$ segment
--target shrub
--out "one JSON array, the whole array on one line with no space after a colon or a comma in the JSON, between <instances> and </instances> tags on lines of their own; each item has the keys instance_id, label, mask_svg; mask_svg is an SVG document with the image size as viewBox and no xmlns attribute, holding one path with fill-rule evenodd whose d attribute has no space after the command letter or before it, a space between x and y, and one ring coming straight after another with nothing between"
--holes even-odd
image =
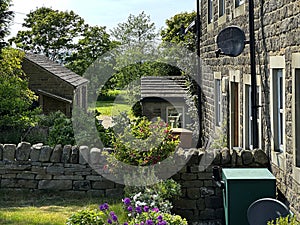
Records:
<instances>
[{"instance_id":1,"label":"shrub","mask_svg":"<svg viewBox=\"0 0 300 225\"><path fill-rule=\"evenodd\" d=\"M50 127L48 140L48 144L52 146L59 144L64 145L74 145L75 143L74 133L73 130L72 123L71 119L67 118L62 112L59 111L54 113L54 118L53 122L54 122L53 126Z\"/></svg>"},{"instance_id":2,"label":"shrub","mask_svg":"<svg viewBox=\"0 0 300 225\"><path fill-rule=\"evenodd\" d=\"M135 119L136 120L130 120L121 115L122 119L118 120L125 123L122 127L119 123L116 128L119 133L115 134L115 139L113 143L114 147L114 155L115 159L128 164L133 165L137 165L141 166L152 165L157 163L167 158L176 151L175 150L179 143L179 137L171 134L170 127L160 119L154 122L148 120L144 117Z\"/></svg>"},{"instance_id":3,"label":"shrub","mask_svg":"<svg viewBox=\"0 0 300 225\"><path fill-rule=\"evenodd\" d=\"M84 209L86 210L82 210L71 215L72 216L68 218L66 224L69 225L104 225L104 218L103 220L104 215L103 212L95 210L94 210Z\"/></svg>"},{"instance_id":4,"label":"shrub","mask_svg":"<svg viewBox=\"0 0 300 225\"><path fill-rule=\"evenodd\" d=\"M144 212L140 214L140 215L133 219L129 222L129 225L134 225L138 224L139 225L144 224L163 225L186 225L188 224L186 220L187 219L182 218L178 215L174 215L167 213L162 213L155 210L156 211Z\"/></svg>"},{"instance_id":5,"label":"shrub","mask_svg":"<svg viewBox=\"0 0 300 225\"><path fill-rule=\"evenodd\" d=\"M159 208L162 212L169 213L173 206L171 200L171 199L178 198L181 194L181 188L180 184L175 181L171 179L161 181L153 185L149 186L137 186L139 187L127 186L125 188L125 195L130 197L132 199L132 203L135 207L140 206L142 207L146 205L156 208Z\"/></svg>"},{"instance_id":6,"label":"shrub","mask_svg":"<svg viewBox=\"0 0 300 225\"><path fill-rule=\"evenodd\" d=\"M280 217L275 220L270 221L266 224L269 225L299 225L300 223L296 221L296 217L294 216L288 215L290 216L284 217Z\"/></svg>"}]
</instances>

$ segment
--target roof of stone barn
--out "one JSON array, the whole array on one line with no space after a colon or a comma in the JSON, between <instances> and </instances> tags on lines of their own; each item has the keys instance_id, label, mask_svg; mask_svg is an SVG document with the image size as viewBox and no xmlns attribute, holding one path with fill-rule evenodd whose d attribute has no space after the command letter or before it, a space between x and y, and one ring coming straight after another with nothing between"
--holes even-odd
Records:
<instances>
[{"instance_id":1,"label":"roof of stone barn","mask_svg":"<svg viewBox=\"0 0 300 225\"><path fill-rule=\"evenodd\" d=\"M187 90L186 81L184 77L182 76L163 76L165 77L159 76L147 76L141 78L141 98L174 98L181 98L187 96Z\"/></svg>"},{"instance_id":2,"label":"roof of stone barn","mask_svg":"<svg viewBox=\"0 0 300 225\"><path fill-rule=\"evenodd\" d=\"M75 87L77 87L83 84L88 82L88 80L79 75L75 73L63 66L58 63L51 60L47 57L43 55L28 53L26 53L24 59L25 60L29 61L44 70L59 78Z\"/></svg>"}]
</instances>

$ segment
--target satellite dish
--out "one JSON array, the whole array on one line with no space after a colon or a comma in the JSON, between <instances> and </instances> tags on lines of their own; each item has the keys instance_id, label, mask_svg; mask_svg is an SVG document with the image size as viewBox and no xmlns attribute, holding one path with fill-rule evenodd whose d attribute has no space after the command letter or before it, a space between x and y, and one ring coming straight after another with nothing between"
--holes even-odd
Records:
<instances>
[{"instance_id":1,"label":"satellite dish","mask_svg":"<svg viewBox=\"0 0 300 225\"><path fill-rule=\"evenodd\" d=\"M250 225L266 225L268 221L275 220L276 218L289 216L290 212L288 208L288 207L281 202L275 199L269 198L263 198L254 202L250 205L248 209L247 214L248 221Z\"/></svg>"},{"instance_id":2,"label":"satellite dish","mask_svg":"<svg viewBox=\"0 0 300 225\"><path fill-rule=\"evenodd\" d=\"M240 28L236 26L230 26L226 28L222 30L221 30L217 37L216 41L217 43L218 49L216 52L217 56L220 54L226 55L228 56L235 57L239 55L243 52L245 45L245 35L244 31Z\"/></svg>"}]
</instances>

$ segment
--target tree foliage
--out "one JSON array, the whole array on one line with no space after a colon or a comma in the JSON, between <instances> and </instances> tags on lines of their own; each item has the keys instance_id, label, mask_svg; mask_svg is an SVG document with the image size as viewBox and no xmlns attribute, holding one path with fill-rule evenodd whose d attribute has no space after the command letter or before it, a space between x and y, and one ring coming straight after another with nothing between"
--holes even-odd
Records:
<instances>
[{"instance_id":1,"label":"tree foliage","mask_svg":"<svg viewBox=\"0 0 300 225\"><path fill-rule=\"evenodd\" d=\"M169 19L166 20L166 22L167 28L163 29L161 32L162 40L165 42L169 42L182 45L187 47L190 51L195 51L195 27L191 28L186 34L184 34L184 30L196 19L196 12L190 12L192 13L185 12L183 13L177 14Z\"/></svg>"},{"instance_id":2,"label":"tree foliage","mask_svg":"<svg viewBox=\"0 0 300 225\"><path fill-rule=\"evenodd\" d=\"M155 24L150 20L150 16L147 15L143 12L136 16L131 14L130 14L126 22L122 23L119 23L117 27L112 30L111 31L112 36L119 42L124 45L143 44L155 39L158 35L155 30Z\"/></svg>"},{"instance_id":3,"label":"tree foliage","mask_svg":"<svg viewBox=\"0 0 300 225\"><path fill-rule=\"evenodd\" d=\"M105 31L105 27L95 26L86 26L81 38L78 42L76 47L76 51L75 51L65 60L67 61L66 66L73 71L78 74L82 75L93 62L99 57L106 52L110 50L118 44L110 40L110 35Z\"/></svg>"},{"instance_id":4,"label":"tree foliage","mask_svg":"<svg viewBox=\"0 0 300 225\"><path fill-rule=\"evenodd\" d=\"M13 18L13 12L9 10L9 8L11 4L11 0L1 0L0 3L0 51L1 53L1 49L7 45L7 44L4 39L9 33L9 26Z\"/></svg>"},{"instance_id":5,"label":"tree foliage","mask_svg":"<svg viewBox=\"0 0 300 225\"><path fill-rule=\"evenodd\" d=\"M6 130L10 128L25 128L32 125L35 121L35 111L32 111L31 107L33 102L37 99L33 92L29 90L28 85L27 77L23 72L21 68L23 53L18 50L13 49L9 48L4 48L2 51L2 59L0 62L0 97L1 95L0 104L0 131Z\"/></svg>"},{"instance_id":6,"label":"tree foliage","mask_svg":"<svg viewBox=\"0 0 300 225\"><path fill-rule=\"evenodd\" d=\"M43 54L55 61L63 62L67 55L74 51L76 47L74 40L78 39L82 34L82 33L85 28L84 20L79 16L72 11L68 12L69 11L64 12L45 7L41 7L27 14L23 27L27 28L26 30L18 32L16 37L13 38L9 41L15 43L17 47L35 53Z\"/></svg>"}]
</instances>

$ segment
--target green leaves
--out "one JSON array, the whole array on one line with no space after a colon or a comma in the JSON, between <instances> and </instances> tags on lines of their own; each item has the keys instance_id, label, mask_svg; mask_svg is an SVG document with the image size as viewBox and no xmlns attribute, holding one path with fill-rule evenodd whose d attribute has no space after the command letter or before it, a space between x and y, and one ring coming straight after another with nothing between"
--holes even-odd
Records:
<instances>
[{"instance_id":1,"label":"green leaves","mask_svg":"<svg viewBox=\"0 0 300 225\"><path fill-rule=\"evenodd\" d=\"M13 49L5 48L2 52L2 59L0 62L0 94L1 98L0 103L0 128L7 127L19 126L24 127L31 125L34 121L30 115L35 113L29 109L32 104L37 98L32 91L29 90L27 81L26 76L21 69L21 64L23 56L23 53L17 50Z\"/></svg>"},{"instance_id":2,"label":"green leaves","mask_svg":"<svg viewBox=\"0 0 300 225\"><path fill-rule=\"evenodd\" d=\"M3 47L4 48L7 44L4 40L5 37L10 33L9 30L9 25L11 24L13 17L13 12L8 10L11 4L11 0L1 0L0 5L0 54Z\"/></svg>"}]
</instances>

